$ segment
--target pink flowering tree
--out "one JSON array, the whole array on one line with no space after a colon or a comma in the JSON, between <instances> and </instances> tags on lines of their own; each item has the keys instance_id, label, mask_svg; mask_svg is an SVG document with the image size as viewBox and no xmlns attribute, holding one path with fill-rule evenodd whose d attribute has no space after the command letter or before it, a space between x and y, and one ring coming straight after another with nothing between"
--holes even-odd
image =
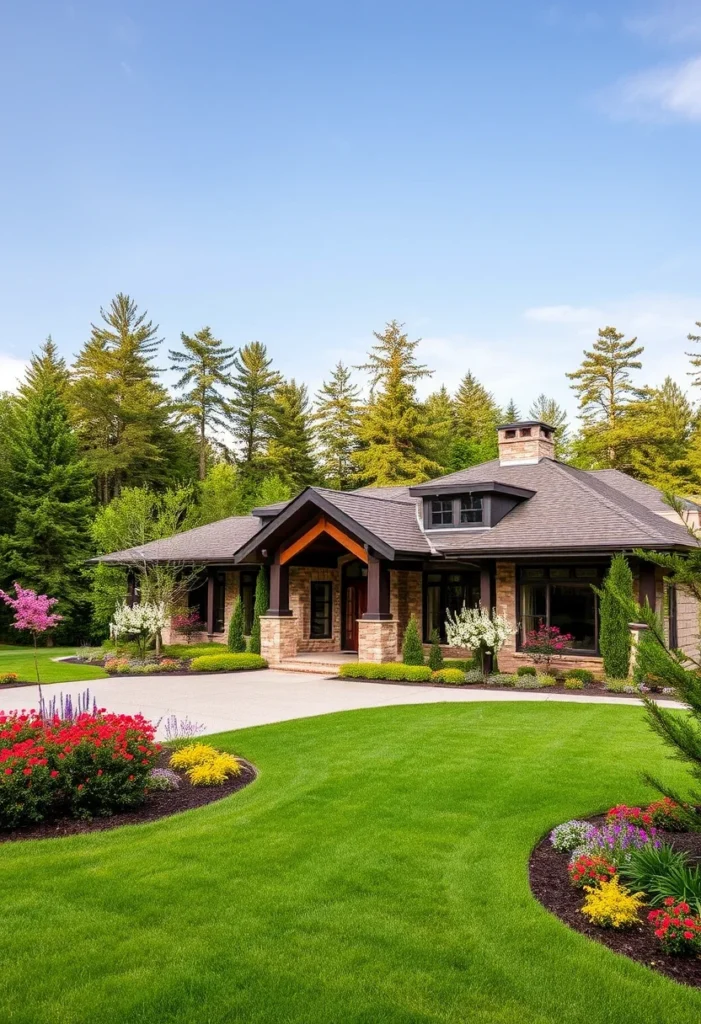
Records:
<instances>
[{"instance_id":1,"label":"pink flowering tree","mask_svg":"<svg viewBox=\"0 0 701 1024\"><path fill-rule=\"evenodd\" d=\"M34 590L22 588L16 581L14 585L16 594L15 599L0 589L0 599L14 611L14 617L13 628L29 631L33 636L35 667L37 679L41 699L41 686L39 672L37 652L37 645L38 637L56 625L64 617L59 614L51 612L51 608L57 603L59 599L37 594Z\"/></svg>"},{"instance_id":2,"label":"pink flowering tree","mask_svg":"<svg viewBox=\"0 0 701 1024\"><path fill-rule=\"evenodd\" d=\"M563 656L574 638L572 635L560 632L559 628L555 626L546 626L541 619L537 628L528 632L521 646L521 650L529 655L536 665L540 664L544 665L547 674L550 670L551 664L554 658Z\"/></svg>"}]
</instances>

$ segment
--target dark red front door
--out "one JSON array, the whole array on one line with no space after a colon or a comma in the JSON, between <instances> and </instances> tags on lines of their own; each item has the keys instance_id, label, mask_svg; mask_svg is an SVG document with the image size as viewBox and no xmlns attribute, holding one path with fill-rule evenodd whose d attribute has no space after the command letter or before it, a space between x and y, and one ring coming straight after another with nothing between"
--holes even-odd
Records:
<instances>
[{"instance_id":1,"label":"dark red front door","mask_svg":"<svg viewBox=\"0 0 701 1024\"><path fill-rule=\"evenodd\" d=\"M365 612L367 608L367 580L363 578L345 579L344 590L343 650L358 651L358 620Z\"/></svg>"}]
</instances>

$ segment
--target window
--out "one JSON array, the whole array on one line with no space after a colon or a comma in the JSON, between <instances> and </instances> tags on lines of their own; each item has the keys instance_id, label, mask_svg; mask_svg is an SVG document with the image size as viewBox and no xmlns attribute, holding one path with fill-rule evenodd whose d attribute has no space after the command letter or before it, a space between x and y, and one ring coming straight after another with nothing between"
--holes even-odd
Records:
<instances>
[{"instance_id":1,"label":"window","mask_svg":"<svg viewBox=\"0 0 701 1024\"><path fill-rule=\"evenodd\" d=\"M240 594L243 608L244 626L244 633L248 636L252 631L254 612L255 592L257 572L244 572L242 571L240 575Z\"/></svg>"},{"instance_id":2,"label":"window","mask_svg":"<svg viewBox=\"0 0 701 1024\"><path fill-rule=\"evenodd\" d=\"M470 495L460 500L460 524L482 523L482 496Z\"/></svg>"},{"instance_id":3,"label":"window","mask_svg":"<svg viewBox=\"0 0 701 1024\"><path fill-rule=\"evenodd\" d=\"M453 504L451 500L433 500L431 503L431 526L452 525L453 521Z\"/></svg>"},{"instance_id":4,"label":"window","mask_svg":"<svg viewBox=\"0 0 701 1024\"><path fill-rule=\"evenodd\" d=\"M188 606L189 610L198 612L200 618L207 629L208 615L208 595L209 587L207 574L199 577L188 593ZM222 571L214 571L214 615L213 632L219 633L224 632L226 581L226 574Z\"/></svg>"},{"instance_id":5,"label":"window","mask_svg":"<svg viewBox=\"0 0 701 1024\"><path fill-rule=\"evenodd\" d=\"M445 632L446 612L449 608L452 613L460 612L464 603L468 608L478 607L480 599L480 575L478 571L463 573L426 573L424 580L425 605L424 622L424 640L429 643L433 629L437 630L442 643L446 641Z\"/></svg>"},{"instance_id":6,"label":"window","mask_svg":"<svg viewBox=\"0 0 701 1024\"><path fill-rule=\"evenodd\" d=\"M319 582L313 581L311 585L310 639L327 639L332 637L332 582Z\"/></svg>"},{"instance_id":7,"label":"window","mask_svg":"<svg viewBox=\"0 0 701 1024\"><path fill-rule=\"evenodd\" d=\"M530 437L532 432L530 428L523 428L520 432L520 436L523 437Z\"/></svg>"},{"instance_id":8,"label":"window","mask_svg":"<svg viewBox=\"0 0 701 1024\"><path fill-rule=\"evenodd\" d=\"M505 437L508 439L512 439L516 437L516 430L514 429L510 429L505 431Z\"/></svg>"},{"instance_id":9,"label":"window","mask_svg":"<svg viewBox=\"0 0 701 1024\"><path fill-rule=\"evenodd\" d=\"M604 567L580 567L552 566L545 568L523 568L520 572L520 626L519 643L523 643L528 632L537 628L540 623L558 627L560 631L574 636L569 650L596 653L598 650L598 611L597 598L590 584L600 581Z\"/></svg>"}]
</instances>

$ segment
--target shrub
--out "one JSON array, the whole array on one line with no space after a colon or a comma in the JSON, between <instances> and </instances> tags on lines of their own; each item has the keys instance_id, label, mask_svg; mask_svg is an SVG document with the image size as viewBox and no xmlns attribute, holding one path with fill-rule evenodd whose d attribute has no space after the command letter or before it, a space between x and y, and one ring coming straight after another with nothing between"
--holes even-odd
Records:
<instances>
[{"instance_id":1,"label":"shrub","mask_svg":"<svg viewBox=\"0 0 701 1024\"><path fill-rule=\"evenodd\" d=\"M18 682L19 677L17 673L13 672L7 672L3 673L0 673L0 685L13 685Z\"/></svg>"},{"instance_id":2,"label":"shrub","mask_svg":"<svg viewBox=\"0 0 701 1024\"><path fill-rule=\"evenodd\" d=\"M198 743L191 743L172 753L169 763L171 768L186 770L198 764L204 763L209 760L217 756L218 752L215 748L208 744Z\"/></svg>"},{"instance_id":3,"label":"shrub","mask_svg":"<svg viewBox=\"0 0 701 1024\"><path fill-rule=\"evenodd\" d=\"M444 668L444 659L440 644L439 633L435 628L431 634L431 645L428 662L429 666L434 672L439 671ZM451 668L457 669L459 666L451 666Z\"/></svg>"},{"instance_id":4,"label":"shrub","mask_svg":"<svg viewBox=\"0 0 701 1024\"><path fill-rule=\"evenodd\" d=\"M554 849L559 852L569 852L583 845L593 826L589 822L573 819L555 827L550 834L550 841Z\"/></svg>"},{"instance_id":5,"label":"shrub","mask_svg":"<svg viewBox=\"0 0 701 1024\"><path fill-rule=\"evenodd\" d=\"M683 832L688 830L688 814L694 810L688 806L684 810L674 801L669 796L648 805L646 811L655 827L669 831Z\"/></svg>"},{"instance_id":6,"label":"shrub","mask_svg":"<svg viewBox=\"0 0 701 1024\"><path fill-rule=\"evenodd\" d=\"M557 686L557 679L552 675L547 674L537 675L538 685L541 687L551 688Z\"/></svg>"},{"instance_id":7,"label":"shrub","mask_svg":"<svg viewBox=\"0 0 701 1024\"><path fill-rule=\"evenodd\" d=\"M181 780L177 773L167 768L156 768L151 770L148 777L147 783L149 790L162 791L173 791L180 788Z\"/></svg>"},{"instance_id":8,"label":"shrub","mask_svg":"<svg viewBox=\"0 0 701 1024\"><path fill-rule=\"evenodd\" d=\"M634 850L648 847L659 848L662 844L656 830L652 827L647 829L626 823L609 823L598 828L592 827L584 842L582 852L602 854L616 864L620 864L628 860Z\"/></svg>"},{"instance_id":9,"label":"shrub","mask_svg":"<svg viewBox=\"0 0 701 1024\"><path fill-rule=\"evenodd\" d=\"M676 895L680 900L685 890L683 884L677 893L671 890L669 882L670 877L674 878L678 870L687 867L687 852L674 850L669 844L664 843L656 848L649 846L631 852L629 858L620 865L620 873L624 881L644 891L652 905L659 905L667 897Z\"/></svg>"},{"instance_id":10,"label":"shrub","mask_svg":"<svg viewBox=\"0 0 701 1024\"><path fill-rule=\"evenodd\" d=\"M536 664L543 664L548 673L552 660L556 657L560 657L573 639L572 635L560 632L558 626L549 626L540 621L537 628L528 632L522 646L522 650L529 655Z\"/></svg>"},{"instance_id":11,"label":"shrub","mask_svg":"<svg viewBox=\"0 0 701 1024\"><path fill-rule=\"evenodd\" d=\"M587 669L581 668L571 668L564 673L564 679L579 679L585 686L590 685L594 682L595 676L593 672Z\"/></svg>"},{"instance_id":12,"label":"shrub","mask_svg":"<svg viewBox=\"0 0 701 1024\"><path fill-rule=\"evenodd\" d=\"M478 659L472 658L467 659L451 658L446 658L444 661L444 667L451 668L457 668L466 672L480 669Z\"/></svg>"},{"instance_id":13,"label":"shrub","mask_svg":"<svg viewBox=\"0 0 701 1024\"><path fill-rule=\"evenodd\" d=\"M588 886L597 886L610 880L616 873L616 866L600 855L579 854L571 860L568 866L568 871L571 883L576 887L581 888Z\"/></svg>"},{"instance_id":14,"label":"shrub","mask_svg":"<svg viewBox=\"0 0 701 1024\"><path fill-rule=\"evenodd\" d=\"M5 828L43 820L49 816L66 815L78 818L110 815L120 810L136 806L143 802L148 775L160 748L154 741L154 727L140 716L107 714L102 709L95 714L81 713L72 720L62 720L57 715L45 721L35 713L0 715L0 826Z\"/></svg>"},{"instance_id":15,"label":"shrub","mask_svg":"<svg viewBox=\"0 0 701 1024\"><path fill-rule=\"evenodd\" d=\"M424 656L423 649L416 619L412 616L409 620L404 636L402 651L402 660L405 665L423 666L424 662Z\"/></svg>"},{"instance_id":16,"label":"shrub","mask_svg":"<svg viewBox=\"0 0 701 1024\"><path fill-rule=\"evenodd\" d=\"M516 674L519 676L536 676L537 670L535 666L525 665L518 667Z\"/></svg>"},{"instance_id":17,"label":"shrub","mask_svg":"<svg viewBox=\"0 0 701 1024\"><path fill-rule=\"evenodd\" d=\"M434 671L432 675L433 681L447 684L462 685L465 681L466 673L458 669L450 668Z\"/></svg>"},{"instance_id":18,"label":"shrub","mask_svg":"<svg viewBox=\"0 0 701 1024\"><path fill-rule=\"evenodd\" d=\"M241 774L242 768L240 764L233 755L216 752L216 756L210 759L195 765L188 770L187 774L193 786L222 785L229 776Z\"/></svg>"},{"instance_id":19,"label":"shrub","mask_svg":"<svg viewBox=\"0 0 701 1024\"><path fill-rule=\"evenodd\" d=\"M580 679L576 678L566 678L564 681L564 685L565 689L570 690L580 690L584 689L584 683Z\"/></svg>"},{"instance_id":20,"label":"shrub","mask_svg":"<svg viewBox=\"0 0 701 1024\"><path fill-rule=\"evenodd\" d=\"M631 636L629 627L633 606L633 576L625 556L621 554L613 555L610 568L600 591L595 588L600 600L599 618L600 622L599 640L605 675L620 679L628 676L631 650Z\"/></svg>"},{"instance_id":21,"label":"shrub","mask_svg":"<svg viewBox=\"0 0 701 1024\"><path fill-rule=\"evenodd\" d=\"M418 682L429 681L432 675L431 670L428 666L412 666L399 663L362 663L348 663L341 666L339 670L339 676L347 678L355 678L375 680L404 681Z\"/></svg>"},{"instance_id":22,"label":"shrub","mask_svg":"<svg viewBox=\"0 0 701 1024\"><path fill-rule=\"evenodd\" d=\"M610 823L623 822L640 826L645 827L649 826L653 824L652 815L636 806L632 807L623 804L615 806L607 811L606 817L606 821Z\"/></svg>"},{"instance_id":23,"label":"shrub","mask_svg":"<svg viewBox=\"0 0 701 1024\"><path fill-rule=\"evenodd\" d=\"M487 677L486 681L488 685L495 686L514 687L518 682L518 678L517 676L504 673L493 673Z\"/></svg>"},{"instance_id":24,"label":"shrub","mask_svg":"<svg viewBox=\"0 0 701 1024\"><path fill-rule=\"evenodd\" d=\"M596 886L585 886L586 897L581 912L595 925L617 929L630 927L639 921L639 912L643 905L642 893L632 893L625 887L620 885L619 877L615 875L609 881L605 881Z\"/></svg>"},{"instance_id":25,"label":"shrub","mask_svg":"<svg viewBox=\"0 0 701 1024\"><path fill-rule=\"evenodd\" d=\"M464 682L469 685L480 684L484 684L485 678L480 669L470 669L465 672Z\"/></svg>"},{"instance_id":26,"label":"shrub","mask_svg":"<svg viewBox=\"0 0 701 1024\"><path fill-rule=\"evenodd\" d=\"M181 644L165 645L163 648L163 655L170 658L183 659L190 659L201 655L219 653L227 653L227 648L223 644L216 642L205 642L189 645Z\"/></svg>"},{"instance_id":27,"label":"shrub","mask_svg":"<svg viewBox=\"0 0 701 1024\"><path fill-rule=\"evenodd\" d=\"M701 946L701 918L691 914L689 905L684 901L677 903L674 898L670 897L664 900L665 909L651 911L648 915L648 919L655 927L655 935L660 939L664 952L673 955L693 955L698 953Z\"/></svg>"},{"instance_id":28,"label":"shrub","mask_svg":"<svg viewBox=\"0 0 701 1024\"><path fill-rule=\"evenodd\" d=\"M254 612L253 621L249 645L249 652L260 655L261 651L261 632L260 617L266 614L269 606L269 598L267 578L265 567L261 566L257 575L254 602Z\"/></svg>"},{"instance_id":29,"label":"shrub","mask_svg":"<svg viewBox=\"0 0 701 1024\"><path fill-rule=\"evenodd\" d=\"M219 671L237 671L267 668L267 661L263 658L256 654L229 653L218 655L205 655L194 658L190 664L191 670L208 672Z\"/></svg>"},{"instance_id":30,"label":"shrub","mask_svg":"<svg viewBox=\"0 0 701 1024\"><path fill-rule=\"evenodd\" d=\"M104 667L106 671L110 674L121 672L126 668L129 668L131 663L129 658L111 658L106 661Z\"/></svg>"},{"instance_id":31,"label":"shrub","mask_svg":"<svg viewBox=\"0 0 701 1024\"><path fill-rule=\"evenodd\" d=\"M246 650L246 643L244 629L244 613L243 604L239 596L235 603L229 626L228 639L228 648L230 652L237 653L244 653Z\"/></svg>"},{"instance_id":32,"label":"shrub","mask_svg":"<svg viewBox=\"0 0 701 1024\"><path fill-rule=\"evenodd\" d=\"M631 691L630 685L626 679L612 679L605 679L604 686L605 690L612 693L623 693Z\"/></svg>"},{"instance_id":33,"label":"shrub","mask_svg":"<svg viewBox=\"0 0 701 1024\"><path fill-rule=\"evenodd\" d=\"M171 626L174 631L185 636L187 645L191 643L193 636L206 630L206 626L201 619L198 610L189 611L177 614L171 619Z\"/></svg>"}]
</instances>

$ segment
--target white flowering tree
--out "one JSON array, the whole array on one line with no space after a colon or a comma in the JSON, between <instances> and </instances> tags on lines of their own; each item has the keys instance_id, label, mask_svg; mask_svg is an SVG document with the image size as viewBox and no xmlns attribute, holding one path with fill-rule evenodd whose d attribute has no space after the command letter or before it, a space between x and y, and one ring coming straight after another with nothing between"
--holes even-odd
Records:
<instances>
[{"instance_id":1,"label":"white flowering tree","mask_svg":"<svg viewBox=\"0 0 701 1024\"><path fill-rule=\"evenodd\" d=\"M495 609L491 614L484 608L467 608L464 603L461 611L452 615L448 608L445 626L447 642L452 646L469 649L475 657L479 657L483 672L485 667L485 656L490 655L496 656L509 638L515 632L514 628L506 617L497 614Z\"/></svg>"},{"instance_id":2,"label":"white flowering tree","mask_svg":"<svg viewBox=\"0 0 701 1024\"><path fill-rule=\"evenodd\" d=\"M156 654L160 655L161 645L161 631L167 626L169 621L164 602L157 603L143 602L131 607L125 603L118 606L110 626L110 635L115 641L125 636L136 637L141 655L145 657L147 643L155 637L156 647Z\"/></svg>"}]
</instances>

